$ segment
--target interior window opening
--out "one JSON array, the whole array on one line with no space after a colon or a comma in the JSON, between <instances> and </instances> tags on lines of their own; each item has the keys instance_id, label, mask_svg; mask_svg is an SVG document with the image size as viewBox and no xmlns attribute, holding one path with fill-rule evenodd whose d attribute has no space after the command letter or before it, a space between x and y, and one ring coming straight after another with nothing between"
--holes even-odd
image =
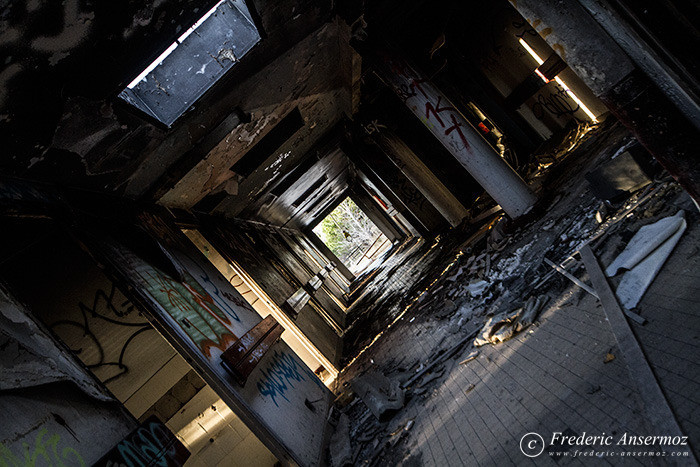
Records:
<instances>
[{"instance_id":1,"label":"interior window opening","mask_svg":"<svg viewBox=\"0 0 700 467\"><path fill-rule=\"evenodd\" d=\"M347 197L344 201L316 226L313 231L323 242L353 274L357 275L363 271L384 253L391 248L392 244L389 240L359 207L355 203L351 198Z\"/></svg>"}]
</instances>

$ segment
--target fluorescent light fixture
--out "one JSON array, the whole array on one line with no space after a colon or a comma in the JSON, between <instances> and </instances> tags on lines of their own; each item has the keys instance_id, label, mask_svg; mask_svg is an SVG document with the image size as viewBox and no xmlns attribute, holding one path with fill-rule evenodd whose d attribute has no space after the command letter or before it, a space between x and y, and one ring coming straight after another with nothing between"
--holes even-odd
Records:
<instances>
[{"instance_id":1,"label":"fluorescent light fixture","mask_svg":"<svg viewBox=\"0 0 700 467\"><path fill-rule=\"evenodd\" d=\"M553 80L560 85L573 101L577 103L581 109L590 119L593 123L597 123L597 118L577 96L571 90L562 79L557 76ZM519 40L520 45L530 54L533 59L537 62L538 66L542 65L544 61L521 37ZM536 68L535 72L546 84L550 81Z\"/></svg>"},{"instance_id":2,"label":"fluorescent light fixture","mask_svg":"<svg viewBox=\"0 0 700 467\"><path fill-rule=\"evenodd\" d=\"M525 49L535 60L537 62L538 66L543 64L544 62L534 50L521 38L520 37L519 42Z\"/></svg>"}]
</instances>

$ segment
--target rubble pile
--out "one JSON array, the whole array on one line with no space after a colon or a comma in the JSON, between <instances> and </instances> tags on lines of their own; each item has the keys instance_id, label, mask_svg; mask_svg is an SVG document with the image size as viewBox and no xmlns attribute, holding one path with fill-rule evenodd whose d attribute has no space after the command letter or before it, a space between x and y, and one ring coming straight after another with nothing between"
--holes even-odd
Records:
<instances>
[{"instance_id":1,"label":"rubble pile","mask_svg":"<svg viewBox=\"0 0 700 467\"><path fill-rule=\"evenodd\" d=\"M603 267L609 265L626 247L641 227L674 215L683 209L697 219L697 210L684 192L668 177L659 178L616 202L596 200L585 181L567 177L563 185L551 184L546 212L532 218L529 223L511 223L503 215L484 216L482 224L473 226L468 243L450 243L449 239L416 255L415 259L431 255L430 267L420 267L421 283L394 303L375 304L397 310L397 301L410 306L392 331L408 338L422 339L423 348L429 342L436 342L421 359L393 353L389 347L362 357L341 375L341 380L352 381L340 390L338 407L349 420L352 452L348 465L376 465L380 459L402 461L410 452L410 434L414 421L407 415L411 408L427 402L455 367L469 364L481 356L477 348L486 345L499 345L537 325L538 317L562 305L551 298L562 295L564 290L579 290L578 299L584 294L596 292L586 284L587 274L576 253L586 244L596 250ZM597 161L587 161L590 166L623 151L632 143L617 133L602 142L579 134L578 141L566 140L589 151L606 151ZM471 384L463 389L467 396L476 386ZM610 279L616 287L620 276ZM430 339L423 339L423 333L430 333ZM490 362L488 355L482 365Z\"/></svg>"}]
</instances>

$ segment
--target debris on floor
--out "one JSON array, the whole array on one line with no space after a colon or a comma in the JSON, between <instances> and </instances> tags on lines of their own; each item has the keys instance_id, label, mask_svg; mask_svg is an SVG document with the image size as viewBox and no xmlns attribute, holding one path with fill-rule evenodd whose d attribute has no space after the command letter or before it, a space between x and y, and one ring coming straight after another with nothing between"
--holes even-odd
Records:
<instances>
[{"instance_id":1,"label":"debris on floor","mask_svg":"<svg viewBox=\"0 0 700 467\"><path fill-rule=\"evenodd\" d=\"M516 332L520 332L532 325L535 321L541 311L549 301L550 297L548 296L539 296L536 298L532 295L526 303L523 309L522 315L516 324Z\"/></svg>"},{"instance_id":2,"label":"debris on floor","mask_svg":"<svg viewBox=\"0 0 700 467\"><path fill-rule=\"evenodd\" d=\"M623 153L613 158L585 176L591 187L592 193L597 197L604 200L614 200L626 197L631 193L651 183L651 181L628 151L624 151Z\"/></svg>"},{"instance_id":3,"label":"debris on floor","mask_svg":"<svg viewBox=\"0 0 700 467\"><path fill-rule=\"evenodd\" d=\"M538 297L530 296L523 306L514 311L508 312L503 312L493 316L485 323L479 335L474 341L474 346L482 346L488 344L496 344L504 342L510 339L518 332L522 331L533 324L541 310L548 301L550 297Z\"/></svg>"},{"instance_id":4,"label":"debris on floor","mask_svg":"<svg viewBox=\"0 0 700 467\"><path fill-rule=\"evenodd\" d=\"M351 383L353 388L356 393L370 410L377 420L382 420L386 415L403 407L405 392L402 388L398 380L391 380L379 372L373 371L369 371Z\"/></svg>"},{"instance_id":5,"label":"debris on floor","mask_svg":"<svg viewBox=\"0 0 700 467\"><path fill-rule=\"evenodd\" d=\"M677 200L684 192L666 175L626 195L626 199L600 203L586 184L570 181L560 185L550 183L540 165L537 175L550 191L546 214L520 223L511 221L495 212L482 223L471 223L461 234L466 240L454 243L454 232L433 243L405 247L410 256L404 264L387 268L407 268L400 281L419 279L410 290L390 296L387 288L380 290L382 295L367 296L373 311L379 310L394 319L397 308L402 310L393 328L384 332L374 345L344 370L340 380L349 381L361 399L344 407L351 421L351 437L355 465L370 465L387 462L397 463L421 452L416 447L416 429L425 431L425 420L435 415L424 411L425 406L435 407L446 395L440 388L454 383L456 375L482 371L507 355L508 344L498 345L522 333L522 339L537 336L540 317L567 311L566 299L575 306L582 301L590 301L586 293L547 263L555 264L587 287L589 280L577 253L586 244L601 252L601 263L608 264L630 240L640 226L689 208ZM388 412L379 419L355 381L378 372L405 391L402 407ZM615 153L623 154L634 139L612 129L608 139L584 138L579 141L581 151L599 154L598 162L585 157L565 160L582 173L591 170ZM478 380L467 380L452 397L479 398L482 385ZM615 361L613 350L600 349L598 363ZM405 341L420 341L421 355L407 352ZM430 266L412 270L413 258L430 259ZM604 392L601 385L592 380L586 394ZM400 429L414 416L416 427L410 431ZM381 314L373 314L370 326L384 322ZM377 277L385 273L378 269Z\"/></svg>"},{"instance_id":6,"label":"debris on floor","mask_svg":"<svg viewBox=\"0 0 700 467\"><path fill-rule=\"evenodd\" d=\"M350 421L347 415L341 414L334 433L330 442L331 467L343 467L348 465L352 465L352 451L350 437Z\"/></svg>"},{"instance_id":7,"label":"debris on floor","mask_svg":"<svg viewBox=\"0 0 700 467\"><path fill-rule=\"evenodd\" d=\"M617 288L616 293L622 306L628 309L635 307L675 247L687 226L684 216L685 211L681 210L673 216L664 218L654 223L641 227L631 240L625 249L610 265L606 270L606 275L614 276L622 270L626 270Z\"/></svg>"},{"instance_id":8,"label":"debris on floor","mask_svg":"<svg viewBox=\"0 0 700 467\"><path fill-rule=\"evenodd\" d=\"M469 353L466 358L459 363L461 365L463 365L473 360L478 357L479 353L479 351L477 350L475 350Z\"/></svg>"},{"instance_id":9,"label":"debris on floor","mask_svg":"<svg viewBox=\"0 0 700 467\"><path fill-rule=\"evenodd\" d=\"M544 258L544 262L551 266L555 270L561 274L579 287L581 288L595 297L598 298L597 294L593 288L566 271L566 269L558 265L557 265L547 258Z\"/></svg>"},{"instance_id":10,"label":"debris on floor","mask_svg":"<svg viewBox=\"0 0 700 467\"><path fill-rule=\"evenodd\" d=\"M624 250L606 269L606 276L611 277L617 275L620 270L630 270L638 264L670 238L680 229L685 225L684 214L682 210L672 216L664 218L652 224L642 226L630 241Z\"/></svg>"}]
</instances>

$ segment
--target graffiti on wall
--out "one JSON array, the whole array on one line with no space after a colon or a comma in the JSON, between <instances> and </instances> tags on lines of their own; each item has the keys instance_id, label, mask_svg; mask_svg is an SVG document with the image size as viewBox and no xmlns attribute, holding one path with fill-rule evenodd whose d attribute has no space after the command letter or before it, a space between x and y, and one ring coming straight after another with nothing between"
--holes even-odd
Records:
<instances>
[{"instance_id":1,"label":"graffiti on wall","mask_svg":"<svg viewBox=\"0 0 700 467\"><path fill-rule=\"evenodd\" d=\"M582 122L588 121L582 111L580 119L574 114L581 109L579 104L572 99L566 89L556 82L551 82L538 93L532 106L532 110L535 116L539 119L543 119L546 111L556 117L569 116L575 117L577 121Z\"/></svg>"},{"instance_id":2,"label":"graffiti on wall","mask_svg":"<svg viewBox=\"0 0 700 467\"><path fill-rule=\"evenodd\" d=\"M209 274L198 262L191 260L188 256L188 266L190 266L195 270L194 274L201 279L204 289L212 298L216 305L232 319L240 323L240 318L234 308L229 304L232 303L249 311L254 311L250 305L241 297L235 297L232 293L225 291L221 291Z\"/></svg>"},{"instance_id":3,"label":"graffiti on wall","mask_svg":"<svg viewBox=\"0 0 700 467\"><path fill-rule=\"evenodd\" d=\"M50 328L65 341L89 369L96 371L105 370L104 374L100 373L103 382L107 383L129 372L129 368L125 362L125 356L129 347L134 341L136 337L152 329L150 324L134 315L134 305L120 293L112 282L108 289L97 288L91 303L87 304L81 301L77 304L81 315L72 319L62 319L50 323ZM118 354L109 354L105 349L105 343L100 338L105 338L104 333L97 332L93 328L101 328L106 323L132 330L129 335L125 334ZM114 345L115 333L109 333L110 347ZM115 373L110 369L117 369Z\"/></svg>"},{"instance_id":4,"label":"graffiti on wall","mask_svg":"<svg viewBox=\"0 0 700 467\"><path fill-rule=\"evenodd\" d=\"M306 366L301 363L290 353L275 351L266 369L261 371L262 375L256 385L260 394L265 397L270 397L275 406L279 407L278 401L278 397L283 399L288 402L290 401L286 396L287 391L294 388L294 382L306 381L307 377L321 388L323 387L319 379Z\"/></svg>"},{"instance_id":5,"label":"graffiti on wall","mask_svg":"<svg viewBox=\"0 0 700 467\"><path fill-rule=\"evenodd\" d=\"M206 357L211 358L211 350L215 348L224 351L238 339L230 329L232 323L228 315L221 310L212 296L199 285L189 274L185 275L185 281L181 283L150 267L141 276L146 282L149 291Z\"/></svg>"},{"instance_id":6,"label":"graffiti on wall","mask_svg":"<svg viewBox=\"0 0 700 467\"><path fill-rule=\"evenodd\" d=\"M38 432L32 445L22 441L22 454L16 454L14 453L2 443L0 443L0 467L32 467L38 465L73 466L85 466L86 464L83 458L77 450L70 446L61 446L61 436L57 434L50 434L46 428L42 427Z\"/></svg>"},{"instance_id":7,"label":"graffiti on wall","mask_svg":"<svg viewBox=\"0 0 700 467\"><path fill-rule=\"evenodd\" d=\"M189 451L185 447L166 426L155 417L150 417L138 428L121 441L96 463L95 466L137 466L156 465L164 467L182 466L190 455Z\"/></svg>"},{"instance_id":8,"label":"graffiti on wall","mask_svg":"<svg viewBox=\"0 0 700 467\"><path fill-rule=\"evenodd\" d=\"M431 96L422 86L427 80L414 77L403 62L387 58L391 70L399 79L395 87L402 100L411 108L422 111L423 115L421 119L425 125L432 129L440 128L444 133L444 137L451 137L449 141L454 142L456 137L462 144L464 149L468 149L470 145L463 131L464 121L458 110L442 101L444 96L438 95ZM425 100L424 109L417 109L417 104L408 103L409 98L420 96Z\"/></svg>"},{"instance_id":9,"label":"graffiti on wall","mask_svg":"<svg viewBox=\"0 0 700 467\"><path fill-rule=\"evenodd\" d=\"M193 263L197 263L209 276L220 292L220 297L224 298L223 292L234 293L233 287L214 267L198 257L193 247L182 245L175 251L168 251L182 267L181 281L167 275L112 239L106 238L97 246L98 254L132 286L140 301L147 303L159 325L181 349L185 357L211 378L220 382L220 395L228 401L235 400L243 402L242 412L259 418L261 427L279 438L287 452L291 453L300 465L317 464L320 450L319 437L310 436L324 420L327 407L328 391L313 373L304 366L284 343L278 343L277 358L273 359L272 351L266 355L247 384L242 388L227 376L225 368L220 364L219 351L234 344L238 335L244 335L260 318L237 308L242 322L237 323L221 310L214 298L204 287L205 282ZM278 404L286 399L291 402L285 417L279 417L279 410L270 400L270 396L261 395L256 384L260 380L262 390L273 393ZM305 405L304 394L316 394L322 410L301 410ZM295 426L296 430L289 430L289 426Z\"/></svg>"},{"instance_id":10,"label":"graffiti on wall","mask_svg":"<svg viewBox=\"0 0 700 467\"><path fill-rule=\"evenodd\" d=\"M516 38L538 37L538 33L526 20L522 19L516 19L511 22L511 24L514 29L514 34Z\"/></svg>"}]
</instances>

